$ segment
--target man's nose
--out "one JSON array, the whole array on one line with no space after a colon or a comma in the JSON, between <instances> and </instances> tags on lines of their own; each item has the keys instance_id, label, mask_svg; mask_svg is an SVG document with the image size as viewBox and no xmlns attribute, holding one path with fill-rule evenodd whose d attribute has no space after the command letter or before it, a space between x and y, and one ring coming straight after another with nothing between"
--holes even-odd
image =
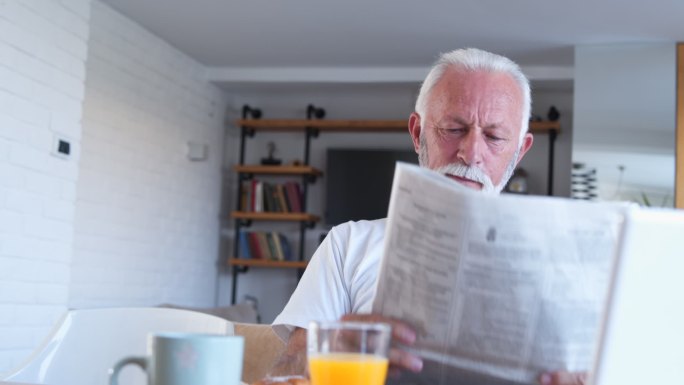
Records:
<instances>
[{"instance_id":1,"label":"man's nose","mask_svg":"<svg viewBox=\"0 0 684 385\"><path fill-rule=\"evenodd\" d=\"M459 143L459 147L457 155L459 159L467 165L479 165L482 161L482 146L484 145L482 135L477 132L477 130L469 130Z\"/></svg>"}]
</instances>

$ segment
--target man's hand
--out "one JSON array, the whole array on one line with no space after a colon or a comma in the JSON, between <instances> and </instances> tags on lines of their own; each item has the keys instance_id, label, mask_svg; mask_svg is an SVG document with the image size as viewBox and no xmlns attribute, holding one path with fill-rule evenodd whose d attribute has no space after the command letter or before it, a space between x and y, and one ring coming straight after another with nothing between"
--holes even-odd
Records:
<instances>
[{"instance_id":1,"label":"man's hand","mask_svg":"<svg viewBox=\"0 0 684 385\"><path fill-rule=\"evenodd\" d=\"M276 364L270 371L270 376L307 376L306 353L306 341L307 329L295 328L291 334L285 350ZM395 319L385 317L375 314L347 314L340 319L344 321L369 322L379 322L391 324L392 330L392 345L402 344L408 346L413 345L416 339L416 334L413 329L405 323ZM423 364L422 359L396 347L391 347L389 352L390 370L391 374L399 373L403 370L408 370L414 372L421 372ZM272 379L264 379L264 381L272 381Z\"/></svg>"},{"instance_id":2,"label":"man's hand","mask_svg":"<svg viewBox=\"0 0 684 385\"><path fill-rule=\"evenodd\" d=\"M542 374L539 378L539 383L542 385L586 385L588 378L588 373L584 372L571 372L557 371L559 372L546 373Z\"/></svg>"},{"instance_id":3,"label":"man's hand","mask_svg":"<svg viewBox=\"0 0 684 385\"><path fill-rule=\"evenodd\" d=\"M392 328L392 341L389 354L390 370L393 374L402 370L408 370L414 372L421 372L423 365L421 358L398 348L396 345L399 344L410 346L414 344L416 339L416 332L408 325L401 321L376 314L349 314L342 317L341 321L372 322L380 322L390 324Z\"/></svg>"}]
</instances>

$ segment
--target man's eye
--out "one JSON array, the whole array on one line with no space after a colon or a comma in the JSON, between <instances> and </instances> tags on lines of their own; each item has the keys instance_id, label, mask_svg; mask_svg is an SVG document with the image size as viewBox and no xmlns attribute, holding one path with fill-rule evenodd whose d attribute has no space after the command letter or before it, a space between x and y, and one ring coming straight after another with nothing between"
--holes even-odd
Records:
<instances>
[{"instance_id":1,"label":"man's eye","mask_svg":"<svg viewBox=\"0 0 684 385\"><path fill-rule=\"evenodd\" d=\"M449 128L445 130L446 132L454 134L460 134L465 132L465 129L463 128Z\"/></svg>"},{"instance_id":2,"label":"man's eye","mask_svg":"<svg viewBox=\"0 0 684 385\"><path fill-rule=\"evenodd\" d=\"M486 137L489 141L495 142L499 142L504 140L504 138L499 137L495 135L487 134Z\"/></svg>"}]
</instances>

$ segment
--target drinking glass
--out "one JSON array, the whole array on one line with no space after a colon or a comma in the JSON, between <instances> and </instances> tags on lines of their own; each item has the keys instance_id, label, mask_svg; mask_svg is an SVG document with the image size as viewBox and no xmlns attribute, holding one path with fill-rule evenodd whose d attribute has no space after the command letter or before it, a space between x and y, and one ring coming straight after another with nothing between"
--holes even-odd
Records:
<instances>
[{"instance_id":1,"label":"drinking glass","mask_svg":"<svg viewBox=\"0 0 684 385\"><path fill-rule=\"evenodd\" d=\"M349 322L312 322L309 327L307 336L309 369L312 385L381 385L385 382L388 366L388 356L391 337L391 328L389 324L381 323Z\"/></svg>"}]
</instances>

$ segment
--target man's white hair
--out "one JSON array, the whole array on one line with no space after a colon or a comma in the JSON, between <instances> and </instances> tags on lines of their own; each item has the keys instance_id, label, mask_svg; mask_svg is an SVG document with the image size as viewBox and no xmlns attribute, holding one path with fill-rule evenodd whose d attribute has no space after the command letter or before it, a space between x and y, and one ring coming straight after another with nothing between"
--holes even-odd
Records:
<instances>
[{"instance_id":1,"label":"man's white hair","mask_svg":"<svg viewBox=\"0 0 684 385\"><path fill-rule=\"evenodd\" d=\"M465 48L441 54L433 66L422 84L416 101L415 110L421 117L421 126L424 126L429 94L448 68L455 68L467 71L480 71L499 72L508 74L516 81L523 95L523 104L522 117L518 147L522 145L524 137L528 130L531 107L531 94L529 82L517 64L505 57L485 51L473 48Z\"/></svg>"}]
</instances>

